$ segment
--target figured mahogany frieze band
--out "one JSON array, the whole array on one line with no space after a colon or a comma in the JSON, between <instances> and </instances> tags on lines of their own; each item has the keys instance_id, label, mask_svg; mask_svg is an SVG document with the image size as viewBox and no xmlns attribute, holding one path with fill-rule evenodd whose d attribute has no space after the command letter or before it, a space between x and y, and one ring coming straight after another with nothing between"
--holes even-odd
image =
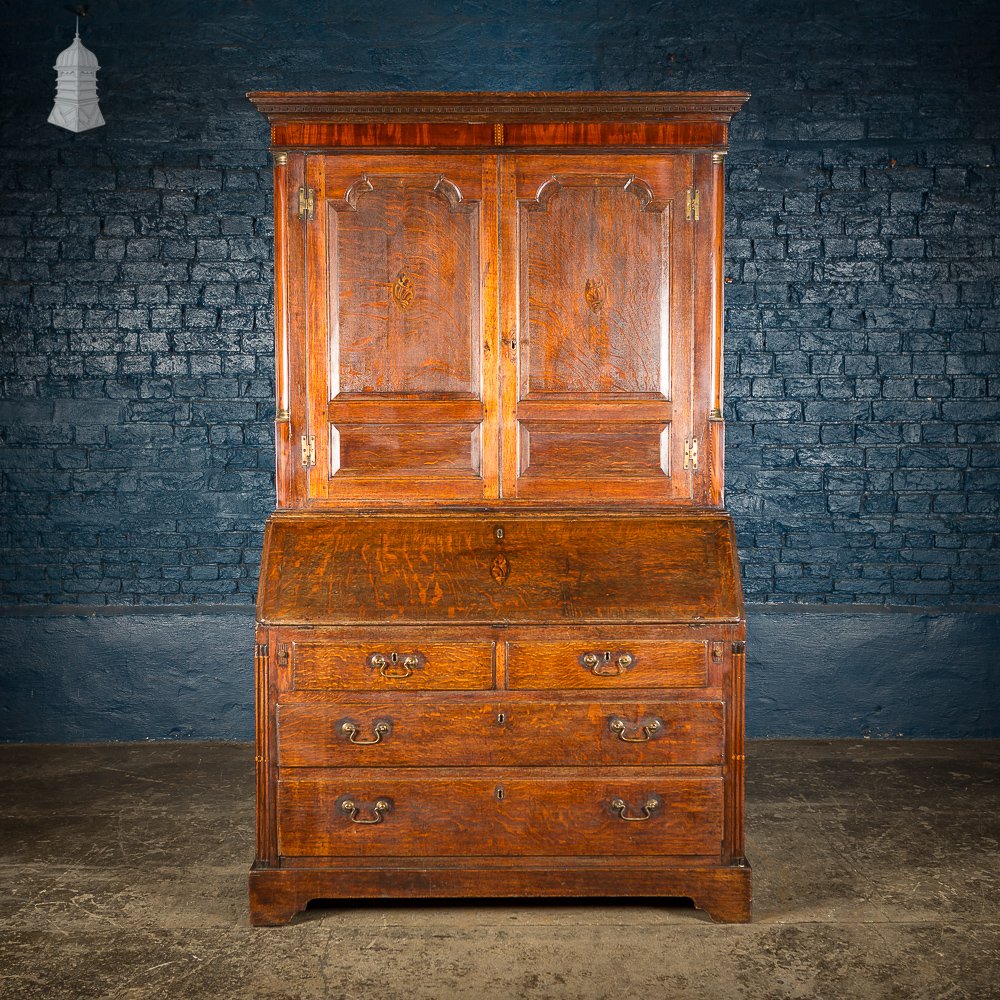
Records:
<instances>
[{"instance_id":1,"label":"figured mahogany frieze band","mask_svg":"<svg viewBox=\"0 0 1000 1000\"><path fill-rule=\"evenodd\" d=\"M273 124L271 132L272 148L359 148L432 149L461 148L482 150L498 148L494 126L487 124L440 122L427 123L399 122L342 123L293 121ZM721 122L698 122L639 123L575 122L553 123L511 123L503 126L502 149L560 148L573 146L616 149L627 148L722 148L726 142L726 125Z\"/></svg>"},{"instance_id":2,"label":"figured mahogany frieze band","mask_svg":"<svg viewBox=\"0 0 1000 1000\"><path fill-rule=\"evenodd\" d=\"M299 92L257 91L246 96L272 123L313 121L340 122L372 121L393 123L444 121L488 124L491 130L494 124L559 121L596 122L728 121L751 96L743 91L682 92L344 92Z\"/></svg>"}]
</instances>

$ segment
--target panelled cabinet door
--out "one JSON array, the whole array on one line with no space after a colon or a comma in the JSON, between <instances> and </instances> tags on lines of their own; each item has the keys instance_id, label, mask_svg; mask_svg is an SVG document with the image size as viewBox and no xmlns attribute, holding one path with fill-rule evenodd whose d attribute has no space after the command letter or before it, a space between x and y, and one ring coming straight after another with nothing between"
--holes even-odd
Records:
<instances>
[{"instance_id":1,"label":"panelled cabinet door","mask_svg":"<svg viewBox=\"0 0 1000 1000\"><path fill-rule=\"evenodd\" d=\"M449 155L394 156L356 154L307 157L305 182L314 192L314 216L306 228L309 428L315 437L315 464L309 469L308 500L354 502L467 501L497 496L497 394L496 293L496 157Z\"/></svg>"},{"instance_id":2,"label":"panelled cabinet door","mask_svg":"<svg viewBox=\"0 0 1000 1000\"><path fill-rule=\"evenodd\" d=\"M511 155L500 157L501 327L504 344L502 367L502 496L509 498L579 502L602 501L691 502L694 493L691 463L684 460L692 425L694 235L685 213L695 165L691 155Z\"/></svg>"}]
</instances>

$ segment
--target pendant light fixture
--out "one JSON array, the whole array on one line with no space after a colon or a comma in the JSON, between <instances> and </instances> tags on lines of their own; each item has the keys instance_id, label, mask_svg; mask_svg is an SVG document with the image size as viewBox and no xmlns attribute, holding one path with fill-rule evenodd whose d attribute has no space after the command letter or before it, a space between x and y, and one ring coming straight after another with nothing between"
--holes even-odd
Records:
<instances>
[{"instance_id":1,"label":"pendant light fixture","mask_svg":"<svg viewBox=\"0 0 1000 1000\"><path fill-rule=\"evenodd\" d=\"M57 87L54 105L47 122L77 133L102 126L105 122L98 104L96 75L99 65L96 55L84 46L79 36L79 18L88 12L85 7L67 8L77 15L75 37L71 45L59 54L54 67L57 73Z\"/></svg>"}]
</instances>

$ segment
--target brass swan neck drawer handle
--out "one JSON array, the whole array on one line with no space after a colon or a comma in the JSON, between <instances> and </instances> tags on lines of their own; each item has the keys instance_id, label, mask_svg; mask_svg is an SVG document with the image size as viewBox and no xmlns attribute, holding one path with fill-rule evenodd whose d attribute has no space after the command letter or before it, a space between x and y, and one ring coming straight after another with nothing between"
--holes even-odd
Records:
<instances>
[{"instance_id":1,"label":"brass swan neck drawer handle","mask_svg":"<svg viewBox=\"0 0 1000 1000\"><path fill-rule=\"evenodd\" d=\"M387 656L380 653L375 653L370 656L368 660L369 665L378 670L381 677L388 679L401 679L409 677L414 670L420 666L420 656L411 654L401 658L398 653L392 653Z\"/></svg>"},{"instance_id":2,"label":"brass swan neck drawer handle","mask_svg":"<svg viewBox=\"0 0 1000 1000\"><path fill-rule=\"evenodd\" d=\"M359 818L360 809L353 800L345 799L341 804L341 809L353 823L364 825L374 825L382 822L386 813L391 809L391 803L386 799L378 799L371 808L372 818Z\"/></svg>"},{"instance_id":3,"label":"brass swan neck drawer handle","mask_svg":"<svg viewBox=\"0 0 1000 1000\"><path fill-rule=\"evenodd\" d=\"M581 658L581 663L597 676L618 676L630 668L635 662L633 655L627 652L618 653L613 657L611 651L606 651L602 654L592 652L584 654Z\"/></svg>"},{"instance_id":4,"label":"brass swan neck drawer handle","mask_svg":"<svg viewBox=\"0 0 1000 1000\"><path fill-rule=\"evenodd\" d=\"M631 735L626 735L627 725L625 721L617 717L612 717L609 721L609 728L622 742L637 743L649 741L662 727L661 720L654 718L643 724L636 726Z\"/></svg>"},{"instance_id":5,"label":"brass swan neck drawer handle","mask_svg":"<svg viewBox=\"0 0 1000 1000\"><path fill-rule=\"evenodd\" d=\"M358 738L362 728L357 724L348 720L343 722L340 727L341 732L347 737L350 743L361 746L379 744L384 736L389 736L392 728L390 720L376 720L372 726L373 738L367 739Z\"/></svg>"},{"instance_id":6,"label":"brass swan neck drawer handle","mask_svg":"<svg viewBox=\"0 0 1000 1000\"><path fill-rule=\"evenodd\" d=\"M628 822L641 822L650 819L654 812L660 808L661 804L659 798L655 796L651 796L644 804L642 808L642 815L632 816L626 814L628 806L624 800L620 798L613 799L611 803L611 808L617 812L619 819Z\"/></svg>"}]
</instances>

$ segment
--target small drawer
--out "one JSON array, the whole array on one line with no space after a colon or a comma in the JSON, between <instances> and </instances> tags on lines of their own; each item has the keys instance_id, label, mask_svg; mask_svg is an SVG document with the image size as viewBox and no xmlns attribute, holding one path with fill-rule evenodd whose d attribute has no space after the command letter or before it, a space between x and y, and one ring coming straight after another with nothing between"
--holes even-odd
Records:
<instances>
[{"instance_id":1,"label":"small drawer","mask_svg":"<svg viewBox=\"0 0 1000 1000\"><path fill-rule=\"evenodd\" d=\"M284 772L278 786L279 853L286 857L611 856L618 855L719 856L723 830L723 780L718 774L699 778L679 777L653 770L643 776L534 778L521 773L491 777L435 777L431 771L419 776L401 776L399 771L378 772L366 769L306 780Z\"/></svg>"},{"instance_id":2,"label":"small drawer","mask_svg":"<svg viewBox=\"0 0 1000 1000\"><path fill-rule=\"evenodd\" d=\"M708 678L708 641L677 641L631 640L624 634L621 639L571 642L510 642L507 647L508 683L511 689L578 689L668 687L704 687Z\"/></svg>"},{"instance_id":3,"label":"small drawer","mask_svg":"<svg viewBox=\"0 0 1000 1000\"><path fill-rule=\"evenodd\" d=\"M278 761L281 767L458 766L722 765L724 742L724 705L717 701L656 702L615 700L598 703L496 699L415 704L391 697L373 696L322 704L279 704L277 716Z\"/></svg>"},{"instance_id":4,"label":"small drawer","mask_svg":"<svg viewBox=\"0 0 1000 1000\"><path fill-rule=\"evenodd\" d=\"M297 690L354 690L377 691L461 690L490 689L493 685L494 643L407 642L404 638L397 641L362 641L353 643L295 641L291 648L293 688Z\"/></svg>"}]
</instances>

